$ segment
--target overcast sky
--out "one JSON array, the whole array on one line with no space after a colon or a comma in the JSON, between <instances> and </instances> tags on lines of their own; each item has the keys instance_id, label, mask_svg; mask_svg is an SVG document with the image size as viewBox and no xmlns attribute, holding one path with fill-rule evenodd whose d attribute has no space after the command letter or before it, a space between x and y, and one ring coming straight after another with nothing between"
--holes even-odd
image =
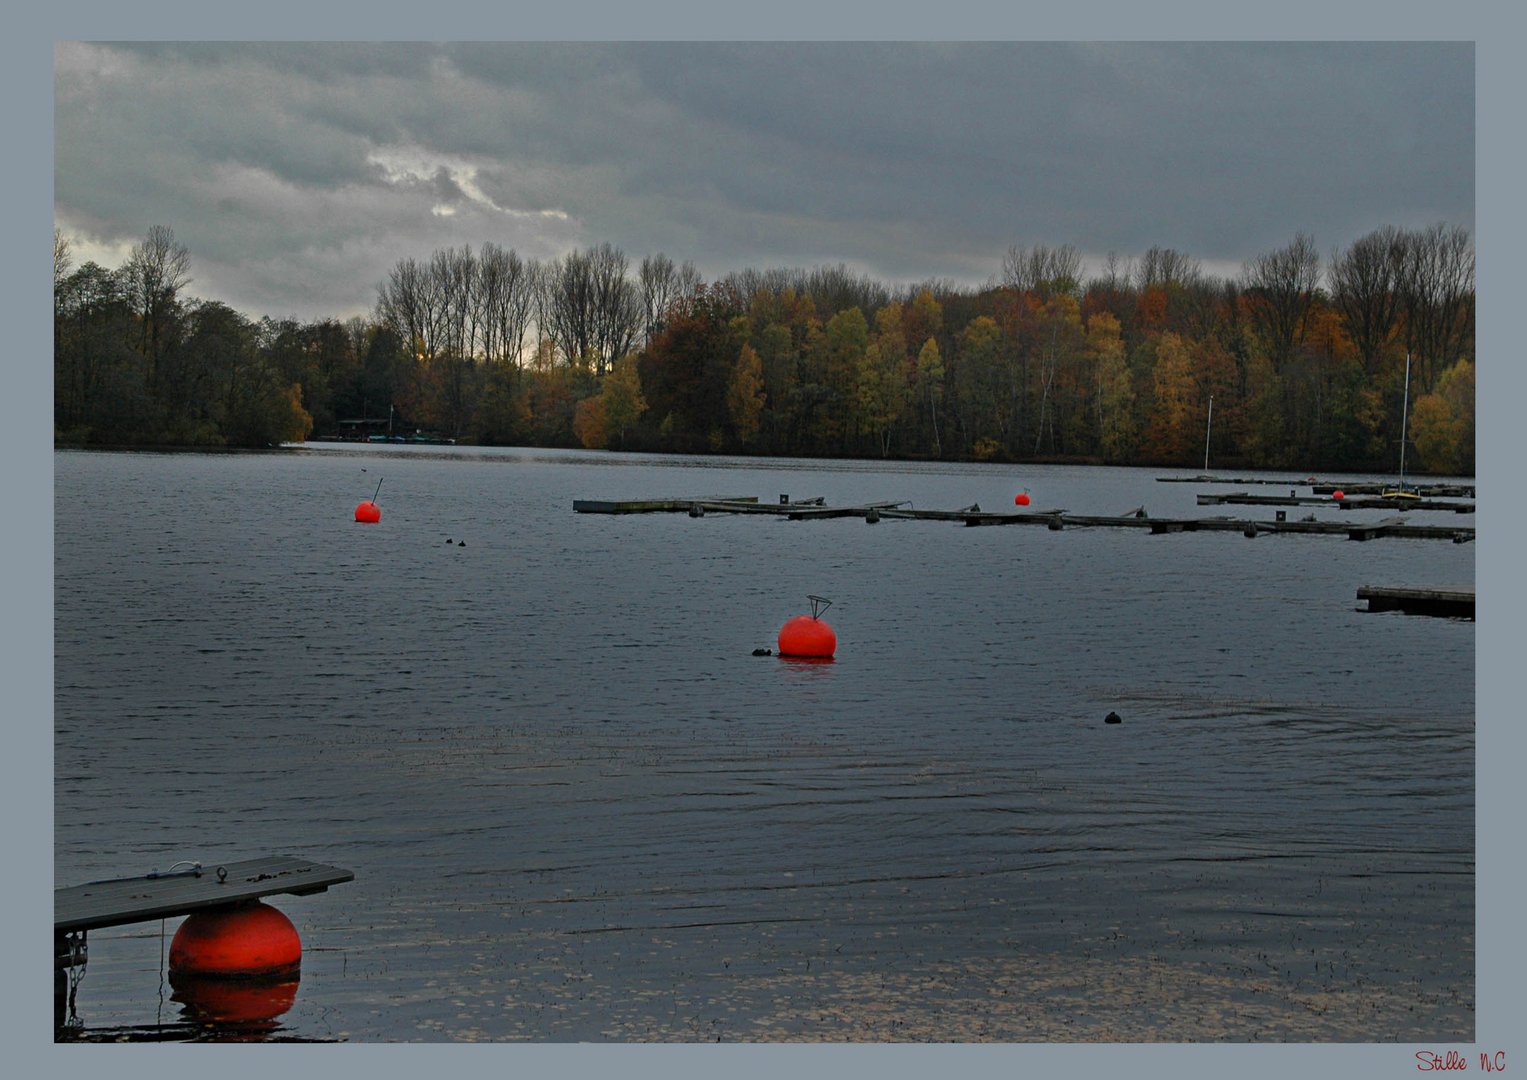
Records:
<instances>
[{"instance_id":1,"label":"overcast sky","mask_svg":"<svg viewBox=\"0 0 1527 1080\"><path fill-rule=\"evenodd\" d=\"M368 44L350 43L106 44L63 41L55 46L55 222L73 242L75 258L115 266L152 225L168 225L192 255L191 295L224 301L252 317L344 318L371 310L379 283L398 260L489 241L539 260L608 241L633 261L660 251L713 279L736 269L841 263L893 285L939 277L976 285L996 276L1009 245L1072 244L1095 266L1109 251L1128 258L1156 245L1182 249L1214 273L1236 274L1244 260L1307 232L1326 255L1380 225L1474 224L1475 53L1472 43L1274 44Z\"/></svg>"}]
</instances>

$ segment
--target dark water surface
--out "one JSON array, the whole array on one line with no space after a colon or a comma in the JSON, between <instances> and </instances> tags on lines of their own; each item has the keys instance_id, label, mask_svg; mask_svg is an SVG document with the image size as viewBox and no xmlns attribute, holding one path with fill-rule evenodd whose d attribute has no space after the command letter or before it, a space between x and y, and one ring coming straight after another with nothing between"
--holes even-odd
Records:
<instances>
[{"instance_id":1,"label":"dark water surface","mask_svg":"<svg viewBox=\"0 0 1527 1080\"><path fill-rule=\"evenodd\" d=\"M300 990L275 1037L367 1041L1173 1040L1472 1041L1474 1029L1474 623L1357 611L1358 586L1472 584L1473 544L1108 529L969 528L929 522L573 514L572 500L741 495L1004 509L1027 486L1036 509L1272 518L1271 509L1195 507L1198 484L1160 484L1145 470L650 458L636 455L319 446L263 455L56 454L55 873L58 885L285 852L354 869L356 880L314 897L274 897L305 942ZM161 965L173 921L94 932L77 1006L87 1031L179 1023ZM826 666L755 657L812 592L830 597L840 654ZM357 525L351 511L382 480L380 525ZM1412 520L1449 526L1473 520L1418 513Z\"/></svg>"}]
</instances>

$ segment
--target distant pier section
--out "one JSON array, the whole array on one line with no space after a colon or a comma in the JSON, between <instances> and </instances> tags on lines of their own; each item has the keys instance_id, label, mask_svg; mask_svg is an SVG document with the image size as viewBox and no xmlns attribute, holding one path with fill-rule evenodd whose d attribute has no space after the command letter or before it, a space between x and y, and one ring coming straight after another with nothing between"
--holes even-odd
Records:
<instances>
[{"instance_id":1,"label":"distant pier section","mask_svg":"<svg viewBox=\"0 0 1527 1080\"><path fill-rule=\"evenodd\" d=\"M1043 509L1019 512L990 512L976 505L955 509L918 509L905 502L877 502L828 507L823 496L797 500L781 495L776 503L752 497L720 497L712 496L617 500L574 500L575 513L618 515L660 513L685 513L693 519L712 514L761 515L797 521L861 518L868 524L901 520L951 522L970 527L1017 525L1042 526L1050 530L1105 527L1142 529L1156 535L1185 532L1237 532L1248 538L1275 533L1336 536L1362 541L1386 537L1447 540L1461 544L1475 540L1475 528L1413 524L1402 515L1371 522L1322 521L1309 514L1304 520L1290 521L1282 510L1274 521L1222 517L1188 518L1155 518L1142 506L1118 515L1080 515L1061 509ZM1326 498L1318 503L1335 509L1340 503ZM1413 501L1401 504L1406 511L1417 509ZM1383 507L1396 505L1385 500Z\"/></svg>"},{"instance_id":2,"label":"distant pier section","mask_svg":"<svg viewBox=\"0 0 1527 1080\"><path fill-rule=\"evenodd\" d=\"M1155 478L1159 483L1197 483L1245 486L1260 485L1291 488L1310 487L1313 494L1328 496L1339 490L1352 495L1379 495L1395 489L1397 485L1378 482L1364 482L1342 483L1320 481L1311 476L1302 479L1256 478L1235 478L1201 474L1190 476L1163 476ZM1417 484L1409 482L1404 485L1405 490L1425 498L1475 498L1475 485L1461 484Z\"/></svg>"}]
</instances>

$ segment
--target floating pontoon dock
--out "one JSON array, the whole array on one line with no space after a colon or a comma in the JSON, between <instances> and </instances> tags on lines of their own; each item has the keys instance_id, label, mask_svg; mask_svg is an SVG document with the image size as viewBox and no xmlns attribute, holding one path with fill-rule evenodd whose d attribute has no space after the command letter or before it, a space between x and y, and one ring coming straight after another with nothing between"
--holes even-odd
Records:
<instances>
[{"instance_id":1,"label":"floating pontoon dock","mask_svg":"<svg viewBox=\"0 0 1527 1080\"><path fill-rule=\"evenodd\" d=\"M1302 479L1254 478L1235 478L1206 475L1176 477L1168 476L1156 477L1157 482L1170 483L1195 483L1237 485L1263 485L1292 488L1309 487L1315 495L1329 495L1338 490L1354 495L1379 495L1396 488L1396 483L1360 482L1340 483L1316 480L1312 477ZM1474 485L1449 484L1418 484L1407 482L1404 490L1424 497L1441 498L1474 498L1476 491Z\"/></svg>"},{"instance_id":2,"label":"floating pontoon dock","mask_svg":"<svg viewBox=\"0 0 1527 1080\"><path fill-rule=\"evenodd\" d=\"M1447 527L1410 524L1400 515L1369 523L1308 520L1299 521L1234 519L1226 517L1153 519L1141 507L1120 516L1073 515L1062 509L996 513L981 511L978 505L954 510L915 509L902 502L881 502L829 508L822 497L792 501L782 496L778 503L762 502L755 498L675 498L644 500L574 500L573 508L576 513L602 514L685 513L696 519L709 513L777 516L796 521L859 517L870 523L897 520L942 521L974 526L1035 525L1057 531L1072 528L1103 527L1146 529L1153 534L1206 531L1238 532L1249 538L1268 533L1342 536L1356 541L1385 537L1444 539L1460 544L1476 539L1473 527Z\"/></svg>"},{"instance_id":3,"label":"floating pontoon dock","mask_svg":"<svg viewBox=\"0 0 1527 1080\"><path fill-rule=\"evenodd\" d=\"M1475 620L1475 588L1427 588L1364 586L1357 589L1357 599L1368 601L1368 612L1398 611L1403 613Z\"/></svg>"},{"instance_id":4,"label":"floating pontoon dock","mask_svg":"<svg viewBox=\"0 0 1527 1080\"><path fill-rule=\"evenodd\" d=\"M1334 499L1330 496L1295 496L1291 490L1290 496L1253 495L1245 492L1225 493L1199 493L1196 497L1197 505L1302 506L1316 506L1335 507L1343 510L1360 509L1403 509L1409 511L1446 511L1461 514L1475 513L1475 504L1471 502L1443 501L1427 498L1391 497L1380 496L1364 498L1354 498L1343 489L1343 499Z\"/></svg>"}]
</instances>

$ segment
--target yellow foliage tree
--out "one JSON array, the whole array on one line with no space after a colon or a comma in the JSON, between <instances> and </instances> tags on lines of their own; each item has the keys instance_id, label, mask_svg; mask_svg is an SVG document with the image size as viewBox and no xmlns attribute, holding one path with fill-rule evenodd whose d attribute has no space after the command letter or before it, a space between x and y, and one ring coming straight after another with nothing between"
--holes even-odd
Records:
<instances>
[{"instance_id":1,"label":"yellow foliage tree","mask_svg":"<svg viewBox=\"0 0 1527 1080\"><path fill-rule=\"evenodd\" d=\"M1465 359L1448 369L1439 379L1436 391L1417 398L1410 420L1410 431L1417 453L1426 467L1436 472L1472 473L1474 466L1475 388L1474 365Z\"/></svg>"},{"instance_id":2,"label":"yellow foliage tree","mask_svg":"<svg viewBox=\"0 0 1527 1080\"><path fill-rule=\"evenodd\" d=\"M605 411L601 398L597 397L590 397L577 402L574 413L573 428L575 434L587 449L602 449L608 446L608 432Z\"/></svg>"},{"instance_id":3,"label":"yellow foliage tree","mask_svg":"<svg viewBox=\"0 0 1527 1080\"><path fill-rule=\"evenodd\" d=\"M1109 312L1099 312L1087 319L1086 348L1094 363L1096 390L1094 397L1098 447L1106 461L1126 461L1133 445L1135 432L1134 411L1135 394L1129 370L1119 320Z\"/></svg>"},{"instance_id":4,"label":"yellow foliage tree","mask_svg":"<svg viewBox=\"0 0 1527 1080\"><path fill-rule=\"evenodd\" d=\"M1180 336L1167 332L1160 335L1153 375L1154 399L1146 434L1147 449L1154 456L1169 462L1187 462L1196 429L1192 423L1197 410L1197 389L1189 350Z\"/></svg>"},{"instance_id":5,"label":"yellow foliage tree","mask_svg":"<svg viewBox=\"0 0 1527 1080\"><path fill-rule=\"evenodd\" d=\"M283 430L280 434L280 442L302 442L312 433L314 425L312 416L302 406L302 386L295 382L289 388L285 395L289 413L284 419Z\"/></svg>"},{"instance_id":6,"label":"yellow foliage tree","mask_svg":"<svg viewBox=\"0 0 1527 1080\"><path fill-rule=\"evenodd\" d=\"M930 336L920 350L917 361L917 374L921 392L928 404L934 439L935 454L942 455L937 420L937 406L943 395L945 367L935 338Z\"/></svg>"},{"instance_id":7,"label":"yellow foliage tree","mask_svg":"<svg viewBox=\"0 0 1527 1080\"><path fill-rule=\"evenodd\" d=\"M628 354L618 359L604 379L599 399L605 428L606 446L610 433L616 433L623 444L626 431L635 424L647 407L634 354Z\"/></svg>"},{"instance_id":8,"label":"yellow foliage tree","mask_svg":"<svg viewBox=\"0 0 1527 1080\"><path fill-rule=\"evenodd\" d=\"M751 444L757 438L766 401L764 390L763 367L759 354L749 344L744 344L729 379L727 394L728 412L739 439L744 444Z\"/></svg>"}]
</instances>

